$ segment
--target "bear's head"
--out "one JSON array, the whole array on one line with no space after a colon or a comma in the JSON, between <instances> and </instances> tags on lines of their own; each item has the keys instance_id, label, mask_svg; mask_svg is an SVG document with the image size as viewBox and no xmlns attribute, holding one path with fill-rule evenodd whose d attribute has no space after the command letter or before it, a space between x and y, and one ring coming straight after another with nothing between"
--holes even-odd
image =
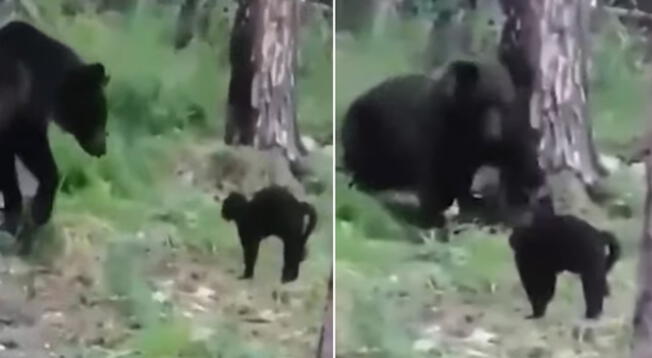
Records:
<instances>
[{"instance_id":1,"label":"bear's head","mask_svg":"<svg viewBox=\"0 0 652 358\"><path fill-rule=\"evenodd\" d=\"M99 63L82 65L70 70L66 74L59 92L56 111L57 121L65 131L73 135L84 151L93 156L98 157L106 154L106 138L107 106L104 88L109 80L103 65Z\"/></svg>"},{"instance_id":2,"label":"bear's head","mask_svg":"<svg viewBox=\"0 0 652 358\"><path fill-rule=\"evenodd\" d=\"M446 66L443 73L438 77L434 101L439 104L447 124L464 131L468 134L479 136L478 140L490 142L501 141L506 133L506 125L510 118L515 98L515 89L508 72L501 64L487 63L471 60L456 60Z\"/></svg>"}]
</instances>

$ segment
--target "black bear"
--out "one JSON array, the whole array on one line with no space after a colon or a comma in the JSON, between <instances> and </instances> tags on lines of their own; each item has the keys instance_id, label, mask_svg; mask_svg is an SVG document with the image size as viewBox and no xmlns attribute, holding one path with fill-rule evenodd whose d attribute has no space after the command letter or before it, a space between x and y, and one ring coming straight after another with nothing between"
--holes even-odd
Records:
<instances>
[{"instance_id":1,"label":"black bear","mask_svg":"<svg viewBox=\"0 0 652 358\"><path fill-rule=\"evenodd\" d=\"M267 237L273 235L278 237L283 241L284 251L284 262L282 274L282 282L286 283L296 280L299 275L299 267L305 256L305 246L308 238L314 229L317 221L317 215L313 206L305 202L298 201L287 189L279 186L270 186L255 193L249 202L243 194L236 192L232 193L224 200L222 208L222 217L228 221L235 220L241 244L243 248L245 269L241 279L249 279L253 277L260 242Z\"/></svg>"},{"instance_id":2,"label":"black bear","mask_svg":"<svg viewBox=\"0 0 652 358\"><path fill-rule=\"evenodd\" d=\"M24 22L12 22L0 29L0 102L2 109L0 121L0 186L4 199L4 219L3 228L13 234L17 232L22 211L22 197L18 185L14 157L19 157L28 169L38 179L38 187L31 210L32 223L37 226L47 222L50 218L59 181L58 170L50 148L47 133L48 123L50 116L65 131L73 135L84 151L93 156L99 157L105 153L106 122L107 116L106 100L103 89L108 80L103 64L97 63L85 64L72 49ZM21 252L26 253L30 252L31 240L28 235L22 238Z\"/></svg>"},{"instance_id":3,"label":"black bear","mask_svg":"<svg viewBox=\"0 0 652 358\"><path fill-rule=\"evenodd\" d=\"M482 164L493 164L500 168L501 178L509 189L508 197L513 203L528 203L528 194L542 185L543 176L538 165L537 152L538 138L528 122L512 116L515 93L509 73L499 64L464 61L456 61L448 65L440 78L434 79L424 75L409 75L392 78L369 90L354 101L347 112L342 128L343 159L345 169L352 175L352 184L369 191L393 189L413 190L418 193L424 224L428 226L441 226L444 222L442 212L457 199L461 206L473 202L469 189L476 171Z\"/></svg>"},{"instance_id":4,"label":"black bear","mask_svg":"<svg viewBox=\"0 0 652 358\"><path fill-rule=\"evenodd\" d=\"M547 210L536 215L529 225L515 228L509 239L514 255L520 278L532 307L532 314L527 318L539 318L544 316L547 306L554 294L557 274L567 271L580 275L586 304L585 318L593 319L600 316L603 306L603 298L608 295L607 275L620 256L620 245L612 233L599 230L583 220L570 215L556 215Z\"/></svg>"}]
</instances>

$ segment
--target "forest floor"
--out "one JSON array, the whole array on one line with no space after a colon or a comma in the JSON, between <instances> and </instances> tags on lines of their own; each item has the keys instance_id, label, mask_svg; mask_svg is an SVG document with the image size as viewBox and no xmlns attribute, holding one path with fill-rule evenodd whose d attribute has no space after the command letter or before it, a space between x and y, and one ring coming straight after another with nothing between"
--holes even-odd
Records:
<instances>
[{"instance_id":1,"label":"forest floor","mask_svg":"<svg viewBox=\"0 0 652 358\"><path fill-rule=\"evenodd\" d=\"M299 281L285 285L280 285L282 246L279 240L267 240L262 244L255 278L250 281L237 280L242 270L241 254L236 234L230 223L219 223L221 228L213 240L221 243L207 251L183 245L183 238L176 240L158 222L145 220L131 240L105 240L111 230L100 217L87 213L82 226L76 221L80 215L56 211L54 223L49 225L48 243L41 243L34 255L26 260L6 253L0 259L0 357L183 357L275 357L302 358L314 354L322 320L330 260L331 221L325 216L312 237L310 256L303 264ZM331 195L327 191L310 199L325 207L331 205ZM187 190L185 180L172 179L170 191ZM178 166L169 173L171 178L188 177L189 168L179 171ZM26 192L33 192L34 183L23 175ZM219 203L214 203L215 222L221 222ZM2 238L2 247L12 245L7 236ZM206 153L205 146L200 150L191 149L192 153ZM210 158L194 157L192 163ZM203 192L209 201L211 193ZM187 158L180 165L188 166Z\"/></svg>"},{"instance_id":2,"label":"forest floor","mask_svg":"<svg viewBox=\"0 0 652 358\"><path fill-rule=\"evenodd\" d=\"M598 227L613 230L621 242L624 253L608 277L612 294L606 298L604 314L598 321L586 321L583 317L585 307L581 283L577 276L565 273L559 276L555 295L544 318L539 320L526 320L530 307L519 279L507 239L510 233L508 229L490 230L473 226L454 236L450 243L411 243L404 240L365 240L354 224L338 220L337 287L338 357L392 357L527 358L628 357L632 320L637 288L636 272L638 257L637 249L642 231L642 200L645 188L642 168L638 167L623 167L612 180L624 188L618 194L633 204L633 216L627 219L610 217L604 209L595 207L582 217Z\"/></svg>"}]
</instances>

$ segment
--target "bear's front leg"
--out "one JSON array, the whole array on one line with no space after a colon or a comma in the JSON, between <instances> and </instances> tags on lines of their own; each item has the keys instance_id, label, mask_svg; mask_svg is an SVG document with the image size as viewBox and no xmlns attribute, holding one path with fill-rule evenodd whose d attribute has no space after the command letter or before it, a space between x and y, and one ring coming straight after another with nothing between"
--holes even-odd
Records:
<instances>
[{"instance_id":1,"label":"bear's front leg","mask_svg":"<svg viewBox=\"0 0 652 358\"><path fill-rule=\"evenodd\" d=\"M0 229L8 232L13 235L17 233L22 213L22 195L19 188L15 163L14 149L0 144L0 176L0 191L2 192L4 200L4 220Z\"/></svg>"},{"instance_id":2,"label":"bear's front leg","mask_svg":"<svg viewBox=\"0 0 652 358\"><path fill-rule=\"evenodd\" d=\"M29 145L20 148L19 155L28 170L35 176L38 181L38 187L32 204L31 211L34 226L40 226L48 222L51 216L56 193L59 183L59 176L56 164L50 148L48 139L46 133L41 133L24 142Z\"/></svg>"}]
</instances>

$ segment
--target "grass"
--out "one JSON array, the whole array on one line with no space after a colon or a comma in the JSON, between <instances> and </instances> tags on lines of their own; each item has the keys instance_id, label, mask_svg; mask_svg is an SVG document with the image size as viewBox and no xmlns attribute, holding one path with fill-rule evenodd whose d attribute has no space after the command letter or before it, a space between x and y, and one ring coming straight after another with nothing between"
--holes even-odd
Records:
<instances>
[{"instance_id":1,"label":"grass","mask_svg":"<svg viewBox=\"0 0 652 358\"><path fill-rule=\"evenodd\" d=\"M529 350L541 340L551 347L551 356L567 347L588 354L596 348L599 356L619 356L625 351L631 303L635 291L634 270L641 224L643 190L642 178L628 168L611 175L607 184L626 202L634 208L634 218L628 219L588 218L617 233L624 249L624 258L610 278L612 286L620 287L618 293L607 301L609 325L600 332L614 341L599 348L579 345L560 332L559 323L581 315L583 300L575 278L561 277L548 319L534 326L521 319L529 308L515 271L506 232L491 234L473 227L456 236L446 245L435 243L416 245L408 240L409 231L386 211L377 200L348 187L346 177L338 174L336 193L336 230L338 354L344 357L456 357L479 356L521 357L536 354ZM627 147L645 125L649 82L648 73L635 64L640 58L640 39L626 33L619 23L613 21L592 36L593 62L589 92L593 133L600 150L607 153L616 153ZM336 39L336 117L339 125L350 103L364 91L391 76L424 71L419 55L425 47L426 30L416 21L407 20L403 23L390 25L380 38L340 36ZM448 339L445 333L424 330L429 327L459 331L465 326L463 319L448 321L457 315L464 317L478 317L471 326L495 333L500 343L493 348ZM487 56L490 49L480 47L486 30L481 17L471 19L480 56ZM427 351L419 351L416 347L424 341L432 344Z\"/></svg>"},{"instance_id":2,"label":"grass","mask_svg":"<svg viewBox=\"0 0 652 358\"><path fill-rule=\"evenodd\" d=\"M32 14L37 18L37 26L76 50L85 60L103 62L111 78L106 91L109 105L109 125L108 154L99 159L91 158L81 150L72 137L51 125L50 135L53 150L62 178L53 223L57 230L43 234L49 238L66 241L63 245L84 245L104 254L102 269L106 295L117 297L123 318L143 327L118 348L139 357L192 357L255 358L283 356L283 349L263 344L251 345L234 320L222 319L212 325L210 339L198 340L194 337L196 326L168 304L153 299L155 291L147 271L146 250L152 247L165 251L166 244L185 251L213 256L217 262L238 262L240 253L233 226L219 219L219 206L210 195L193 186L181 185L175 170L186 148L213 142L218 150L224 130L225 104L229 78L228 49L230 18L222 12L222 5L229 5L225 0L216 6L208 40L193 40L187 48L176 52L172 46L175 17L174 9L141 1L127 14L105 13L81 13L72 18L61 16L59 0L40 4ZM303 31L300 43L302 66L297 77L298 119L302 134L317 138L323 143L331 140L332 64L330 30L315 22ZM319 230L311 241L310 262L306 264L307 280L317 281L330 267L332 229L330 224L332 196L330 159L326 156L315 160L317 174L328 184L325 193L314 199L320 217ZM70 347L73 351L84 356L107 356L92 347ZM304 303L309 311L321 313L322 304Z\"/></svg>"},{"instance_id":3,"label":"grass","mask_svg":"<svg viewBox=\"0 0 652 358\"><path fill-rule=\"evenodd\" d=\"M628 34L620 23L614 20L606 25L595 37L595 43L593 56L594 66L591 87L590 109L593 120L594 132L597 142L607 150L622 147L632 140L640 137L640 129L645 128L646 114L648 108L646 104L649 90L649 75L644 68L639 68L636 64L642 56L640 48L642 39Z\"/></svg>"}]
</instances>

